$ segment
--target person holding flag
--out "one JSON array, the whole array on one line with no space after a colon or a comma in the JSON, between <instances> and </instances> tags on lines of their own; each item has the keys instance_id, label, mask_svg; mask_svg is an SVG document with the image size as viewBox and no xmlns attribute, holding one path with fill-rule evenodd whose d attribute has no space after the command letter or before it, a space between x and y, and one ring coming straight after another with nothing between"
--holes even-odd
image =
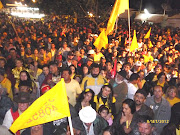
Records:
<instances>
[{"instance_id":1,"label":"person holding flag","mask_svg":"<svg viewBox=\"0 0 180 135\"><path fill-rule=\"evenodd\" d=\"M39 133L38 135L42 134L42 132L46 132L42 126L42 124L68 117L69 124L71 133L71 135L73 135L72 124L71 122L69 105L67 96L66 91L64 79L62 78L60 82L59 82L52 88L40 97L29 106L29 101L30 102L32 101L30 97L27 95L24 97L22 97L20 93L18 96L18 100L15 99L16 102L27 102L28 104L21 109L21 106L18 106L19 110L21 110L21 112L24 112L19 116L20 115L16 115L14 116L18 117L15 121L11 120L11 122L8 126L8 124L3 124L7 127L14 133L16 133L16 135L20 135L20 130L31 127L29 132L28 130L27 133L29 133L31 131L31 135L37 135L35 134L36 133L32 134L33 131L37 131L37 129ZM18 110L17 113L19 113Z\"/></svg>"},{"instance_id":2,"label":"person holding flag","mask_svg":"<svg viewBox=\"0 0 180 135\"><path fill-rule=\"evenodd\" d=\"M14 121L28 108L30 104L33 100L33 98L31 98L29 93L25 92L20 92L15 98L14 96L14 100L18 105L17 111L16 109L15 111L12 107L10 110L8 110L3 121L3 123L4 124L1 124L9 129ZM19 134L23 131L18 130L16 133L16 135L21 135Z\"/></svg>"}]
</instances>

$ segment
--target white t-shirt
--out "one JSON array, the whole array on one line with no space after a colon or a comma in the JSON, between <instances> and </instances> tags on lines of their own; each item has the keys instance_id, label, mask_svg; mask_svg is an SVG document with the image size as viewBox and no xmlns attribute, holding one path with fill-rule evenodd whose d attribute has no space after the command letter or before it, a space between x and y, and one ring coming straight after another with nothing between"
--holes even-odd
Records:
<instances>
[{"instance_id":1,"label":"white t-shirt","mask_svg":"<svg viewBox=\"0 0 180 135\"><path fill-rule=\"evenodd\" d=\"M132 99L133 101L134 98L135 92L136 94L137 88L131 83L127 83L128 89L128 93L127 98Z\"/></svg>"}]
</instances>

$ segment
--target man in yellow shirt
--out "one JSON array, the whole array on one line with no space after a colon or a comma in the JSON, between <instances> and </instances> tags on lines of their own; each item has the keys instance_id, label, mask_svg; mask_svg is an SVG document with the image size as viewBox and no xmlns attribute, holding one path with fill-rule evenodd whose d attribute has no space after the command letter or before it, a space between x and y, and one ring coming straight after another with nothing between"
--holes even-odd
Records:
<instances>
[{"instance_id":1,"label":"man in yellow shirt","mask_svg":"<svg viewBox=\"0 0 180 135\"><path fill-rule=\"evenodd\" d=\"M2 68L0 68L0 83L3 88L6 88L8 95L8 97L10 97L12 101L13 99L13 95L12 91L11 84L10 80L5 77L4 78L5 72L6 71Z\"/></svg>"},{"instance_id":2,"label":"man in yellow shirt","mask_svg":"<svg viewBox=\"0 0 180 135\"><path fill-rule=\"evenodd\" d=\"M72 79L71 80L71 75L72 73L70 69L68 68L67 68L63 70L62 74L62 78L64 78L66 90L69 101L70 104L74 106L75 106L76 102L76 98L82 91L79 84L76 80Z\"/></svg>"}]
</instances>

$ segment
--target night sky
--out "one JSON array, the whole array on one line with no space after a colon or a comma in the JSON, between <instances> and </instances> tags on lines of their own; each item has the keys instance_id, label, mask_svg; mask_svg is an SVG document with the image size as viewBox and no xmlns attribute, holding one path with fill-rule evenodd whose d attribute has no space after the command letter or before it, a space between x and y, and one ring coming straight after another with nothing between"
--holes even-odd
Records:
<instances>
[{"instance_id":1,"label":"night sky","mask_svg":"<svg viewBox=\"0 0 180 135\"><path fill-rule=\"evenodd\" d=\"M163 10L161 6L162 3L168 3L171 7L173 10L178 9L180 9L180 0L142 0L142 10L144 10L144 8L147 8L148 9L150 13L162 13L163 11ZM140 2L141 0L130 0L130 7L139 10L140 6ZM3 4L8 3L14 3L14 0L1 0ZM110 3L114 3L115 0L103 0L104 3L106 2L107 3L112 2ZM29 2L32 0L23 0L28 3ZM63 0L56 0L59 1L65 1ZM77 0L75 1L79 1L81 0ZM51 0L49 0L50 3ZM16 0L19 1L21 0ZM40 0L43 1L45 0ZM102 1L102 0L98 0L101 1ZM85 1L87 0L83 0ZM109 6L108 4L107 6Z\"/></svg>"}]
</instances>

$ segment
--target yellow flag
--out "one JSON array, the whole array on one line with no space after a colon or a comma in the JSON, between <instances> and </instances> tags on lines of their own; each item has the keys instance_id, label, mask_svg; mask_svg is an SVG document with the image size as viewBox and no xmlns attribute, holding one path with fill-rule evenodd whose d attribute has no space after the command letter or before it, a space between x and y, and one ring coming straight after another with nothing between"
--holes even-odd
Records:
<instances>
[{"instance_id":1,"label":"yellow flag","mask_svg":"<svg viewBox=\"0 0 180 135\"><path fill-rule=\"evenodd\" d=\"M129 8L129 0L116 0L115 4L114 5L113 9L111 13L111 15L108 22L107 26L106 35L107 35L111 32L113 31L114 27L114 25L119 14L124 13L126 9L127 11Z\"/></svg>"},{"instance_id":2,"label":"yellow flag","mask_svg":"<svg viewBox=\"0 0 180 135\"><path fill-rule=\"evenodd\" d=\"M176 127L176 135L180 135L180 129L179 131Z\"/></svg>"},{"instance_id":3,"label":"yellow flag","mask_svg":"<svg viewBox=\"0 0 180 135\"><path fill-rule=\"evenodd\" d=\"M25 111L17 118L10 128L10 130L14 133L16 133L18 130L30 127L41 124L45 123L59 119L70 116L69 106L66 91L65 86L64 79L60 79L62 80L57 84L54 87L39 98Z\"/></svg>"},{"instance_id":4,"label":"yellow flag","mask_svg":"<svg viewBox=\"0 0 180 135\"><path fill-rule=\"evenodd\" d=\"M103 30L100 34L98 38L95 40L94 45L96 47L101 50L101 49L103 46L106 50L108 47L108 39L104 28Z\"/></svg>"},{"instance_id":5,"label":"yellow flag","mask_svg":"<svg viewBox=\"0 0 180 135\"><path fill-rule=\"evenodd\" d=\"M153 46L151 41L150 40L149 47L150 48L154 47Z\"/></svg>"},{"instance_id":6,"label":"yellow flag","mask_svg":"<svg viewBox=\"0 0 180 135\"><path fill-rule=\"evenodd\" d=\"M134 30L134 34L132 42L130 48L130 52L131 52L138 48L138 45L136 35L136 30Z\"/></svg>"},{"instance_id":7,"label":"yellow flag","mask_svg":"<svg viewBox=\"0 0 180 135\"><path fill-rule=\"evenodd\" d=\"M150 37L151 29L151 27L147 33L144 38L146 39Z\"/></svg>"},{"instance_id":8,"label":"yellow flag","mask_svg":"<svg viewBox=\"0 0 180 135\"><path fill-rule=\"evenodd\" d=\"M3 5L1 1L0 2L0 9L4 8L3 7Z\"/></svg>"}]
</instances>

